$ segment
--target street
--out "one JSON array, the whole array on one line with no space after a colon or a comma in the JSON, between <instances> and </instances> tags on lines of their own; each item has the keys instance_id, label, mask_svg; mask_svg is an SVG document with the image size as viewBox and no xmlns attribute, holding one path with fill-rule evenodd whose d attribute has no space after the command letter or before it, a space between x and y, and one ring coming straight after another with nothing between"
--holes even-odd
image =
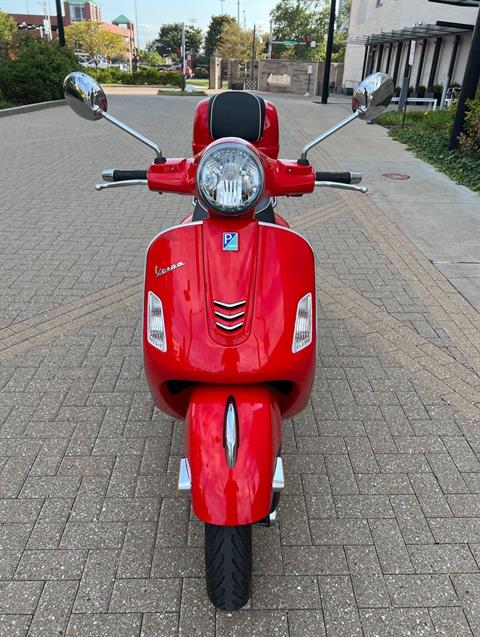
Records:
<instances>
[{"instance_id":1,"label":"street","mask_svg":"<svg viewBox=\"0 0 480 637\"><path fill-rule=\"evenodd\" d=\"M190 199L132 188L95 192L103 168L145 168L153 158L149 150L107 123L82 121L65 106L0 119L0 250L0 636L135 637L203 636L382 637L480 637L480 330L478 268L462 269L462 261L478 260L479 198L409 155L380 128L358 121L309 154L316 169L364 171L369 196L327 189L307 197L279 200L277 211L312 242L317 261L319 357L316 379L309 410L284 425L283 454L287 484L279 509L279 524L272 528L255 527L253 590L249 606L237 613L216 612L207 600L203 570L203 525L191 515L188 498L176 495L179 460L183 453L183 425L154 409L143 373L141 342L142 279L146 246L159 231L177 223L191 212ZM193 112L198 98L114 94L108 111L159 143L165 156L190 156ZM281 156L295 159L309 139L344 115L348 105L340 100L324 108L302 97L274 97L280 116ZM382 173L408 173L409 180L393 182Z\"/></svg>"}]
</instances>

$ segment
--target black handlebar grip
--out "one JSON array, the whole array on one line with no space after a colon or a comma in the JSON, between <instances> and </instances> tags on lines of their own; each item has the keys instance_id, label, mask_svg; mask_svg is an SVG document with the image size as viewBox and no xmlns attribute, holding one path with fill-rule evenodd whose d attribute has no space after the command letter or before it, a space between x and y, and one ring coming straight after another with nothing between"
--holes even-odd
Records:
<instances>
[{"instance_id":1,"label":"black handlebar grip","mask_svg":"<svg viewBox=\"0 0 480 637\"><path fill-rule=\"evenodd\" d=\"M350 184L352 183L352 173L348 172L324 172L320 171L315 173L315 181L326 181L339 183Z\"/></svg>"},{"instance_id":2,"label":"black handlebar grip","mask_svg":"<svg viewBox=\"0 0 480 637\"><path fill-rule=\"evenodd\" d=\"M119 170L115 169L112 173L112 181L116 182L120 181L129 180L147 180L147 170Z\"/></svg>"}]
</instances>

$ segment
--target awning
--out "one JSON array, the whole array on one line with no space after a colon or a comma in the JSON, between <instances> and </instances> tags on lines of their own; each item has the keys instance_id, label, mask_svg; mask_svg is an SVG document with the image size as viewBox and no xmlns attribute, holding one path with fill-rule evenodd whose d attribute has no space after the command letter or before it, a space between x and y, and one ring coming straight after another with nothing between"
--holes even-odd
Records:
<instances>
[{"instance_id":1,"label":"awning","mask_svg":"<svg viewBox=\"0 0 480 637\"><path fill-rule=\"evenodd\" d=\"M428 39L448 36L471 32L474 26L449 23L439 23L437 24L419 24L401 29L353 38L348 42L359 44L371 45L372 44L382 44L395 42ZM480 0L475 0L478 6ZM472 2L473 0L464 0Z\"/></svg>"}]
</instances>

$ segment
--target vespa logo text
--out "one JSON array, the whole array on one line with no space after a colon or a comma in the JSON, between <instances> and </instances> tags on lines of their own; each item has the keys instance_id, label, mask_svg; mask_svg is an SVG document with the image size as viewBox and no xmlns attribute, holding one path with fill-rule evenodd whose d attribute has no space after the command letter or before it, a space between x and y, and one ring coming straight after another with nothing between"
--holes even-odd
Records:
<instances>
[{"instance_id":1,"label":"vespa logo text","mask_svg":"<svg viewBox=\"0 0 480 637\"><path fill-rule=\"evenodd\" d=\"M154 272L156 277L159 277L164 275L176 269L185 265L185 263L181 261L179 262L171 265L165 268L160 268L157 266L154 267Z\"/></svg>"}]
</instances>

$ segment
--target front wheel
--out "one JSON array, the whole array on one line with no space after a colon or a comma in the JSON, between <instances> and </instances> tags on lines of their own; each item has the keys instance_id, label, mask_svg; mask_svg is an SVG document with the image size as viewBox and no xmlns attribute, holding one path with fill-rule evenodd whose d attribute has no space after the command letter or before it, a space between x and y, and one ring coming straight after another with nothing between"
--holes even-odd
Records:
<instances>
[{"instance_id":1,"label":"front wheel","mask_svg":"<svg viewBox=\"0 0 480 637\"><path fill-rule=\"evenodd\" d=\"M207 593L213 605L222 610L238 610L246 604L249 598L252 568L252 536L251 525L233 526L220 526L205 523L205 560Z\"/></svg>"}]
</instances>

